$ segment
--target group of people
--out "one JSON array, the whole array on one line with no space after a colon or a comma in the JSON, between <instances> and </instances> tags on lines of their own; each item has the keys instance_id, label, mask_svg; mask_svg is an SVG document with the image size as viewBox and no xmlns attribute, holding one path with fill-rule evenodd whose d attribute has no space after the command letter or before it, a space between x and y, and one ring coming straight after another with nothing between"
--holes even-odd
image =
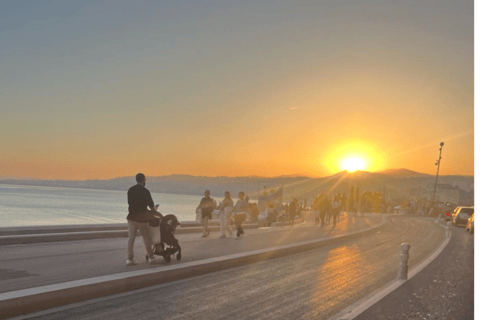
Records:
<instances>
[{"instance_id":1,"label":"group of people","mask_svg":"<svg viewBox=\"0 0 480 320\"><path fill-rule=\"evenodd\" d=\"M149 223L154 219L163 218L163 215L159 212L154 204L150 191L145 187L147 179L143 173L138 173L135 177L137 184L131 187L127 192L128 204L128 214L127 218L128 226L127 265L135 265L134 254L134 244L137 232L138 230L142 236L147 255L147 259L149 263L155 262L155 257L151 240ZM242 225L247 218L247 214L251 211L253 219L253 213L255 210L258 217L258 208L250 203L244 192L239 192L238 199L235 204L229 191L225 191L224 198L218 206L214 200L210 197L210 191L205 189L204 196L196 209L201 215L201 221L203 229L202 237L208 237L210 232L208 226L214 210L219 209L220 232L221 232L220 238L226 238L227 231L233 237L233 232L230 225L233 219L236 229L236 239L242 239L244 232ZM293 226L295 217L300 213L300 207L296 197L285 207L285 211L287 218L289 215L291 225ZM326 216L328 223L330 216L324 208L320 208L318 200L314 206L314 209L319 211L319 219L323 225ZM335 226L339 210L334 210L331 215ZM333 208L339 207L339 201L334 200L333 204Z\"/></svg>"},{"instance_id":2,"label":"group of people","mask_svg":"<svg viewBox=\"0 0 480 320\"><path fill-rule=\"evenodd\" d=\"M267 225L269 225L274 222L281 222L285 221L290 223L293 227L294 221L296 216L300 216L303 209L296 197L294 197L290 203L283 205L281 201L277 201L277 200L269 202L266 205L265 211L264 215L266 219Z\"/></svg>"},{"instance_id":3,"label":"group of people","mask_svg":"<svg viewBox=\"0 0 480 320\"><path fill-rule=\"evenodd\" d=\"M151 240L149 225L151 220L163 217L154 204L150 191L145 187L147 179L143 173L138 173L135 177L137 184L131 187L127 193L128 207L129 212L127 216L128 230L127 260L126 264L130 266L138 263L134 260L134 244L137 232L138 230L142 236L147 255L147 259L149 263L155 263L155 257ZM244 192L239 192L237 201L234 205L230 192L226 191L223 200L218 207L220 213L219 215L221 234L220 238L226 238L226 232L228 231L230 235L234 235L230 227L230 222L233 218L237 231L236 238L240 240L245 232L242 227L243 222L247 219L247 213L249 210L249 204ZM196 209L201 211L203 231L202 237L207 237L209 234L208 223L212 218L213 211L216 207L216 203L210 196L210 191L205 189L204 196Z\"/></svg>"},{"instance_id":4,"label":"group of people","mask_svg":"<svg viewBox=\"0 0 480 320\"><path fill-rule=\"evenodd\" d=\"M225 191L224 198L218 207L219 213L220 228L221 234L220 238L226 238L226 232L228 231L230 235L234 235L230 227L230 223L233 218L237 231L236 236L237 240L243 238L244 231L242 227L243 222L247 219L247 213L249 210L249 204L244 192L239 192L237 201L234 205L231 195L229 191ZM208 225L210 220L212 219L212 214L216 206L215 201L210 196L210 191L205 189L204 198L202 198L196 210L201 212L201 221L203 228L203 232L202 237L208 237L209 233Z\"/></svg>"},{"instance_id":5,"label":"group of people","mask_svg":"<svg viewBox=\"0 0 480 320\"><path fill-rule=\"evenodd\" d=\"M322 226L331 222L329 221L332 220L334 228L335 227L339 217L340 213L342 210L342 206L341 199L339 195L337 195L333 198L331 203L326 194L321 194L316 197L313 205L313 209L315 214L315 223L316 225L320 224Z\"/></svg>"}]
</instances>

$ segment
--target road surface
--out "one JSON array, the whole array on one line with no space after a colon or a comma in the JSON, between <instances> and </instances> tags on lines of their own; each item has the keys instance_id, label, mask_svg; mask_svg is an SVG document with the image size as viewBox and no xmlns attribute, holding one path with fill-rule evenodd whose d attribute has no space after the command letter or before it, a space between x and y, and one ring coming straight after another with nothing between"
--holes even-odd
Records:
<instances>
[{"instance_id":1,"label":"road surface","mask_svg":"<svg viewBox=\"0 0 480 320\"><path fill-rule=\"evenodd\" d=\"M32 314L33 319L229 319L326 319L394 278L398 269L400 243L410 242L410 267L415 266L433 252L444 239L444 229L432 220L414 217L393 217L387 226L374 234L290 256L174 282L108 297L93 300L58 309L53 309L41 314Z\"/></svg>"}]
</instances>

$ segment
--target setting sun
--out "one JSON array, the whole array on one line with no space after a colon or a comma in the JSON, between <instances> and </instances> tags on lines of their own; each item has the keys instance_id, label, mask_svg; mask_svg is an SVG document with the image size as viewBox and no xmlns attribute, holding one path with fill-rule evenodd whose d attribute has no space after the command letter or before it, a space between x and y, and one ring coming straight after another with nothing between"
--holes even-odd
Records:
<instances>
[{"instance_id":1,"label":"setting sun","mask_svg":"<svg viewBox=\"0 0 480 320\"><path fill-rule=\"evenodd\" d=\"M374 172L385 169L385 155L375 144L370 141L364 141L357 139L359 140L338 140L333 142L330 148L326 148L326 152L330 155L321 160L322 166L334 173L347 170L347 171L352 172L358 170Z\"/></svg>"},{"instance_id":2,"label":"setting sun","mask_svg":"<svg viewBox=\"0 0 480 320\"><path fill-rule=\"evenodd\" d=\"M365 168L365 161L359 158L347 158L349 159L345 159L342 163L342 170L347 170L351 172L359 170L364 170Z\"/></svg>"}]
</instances>

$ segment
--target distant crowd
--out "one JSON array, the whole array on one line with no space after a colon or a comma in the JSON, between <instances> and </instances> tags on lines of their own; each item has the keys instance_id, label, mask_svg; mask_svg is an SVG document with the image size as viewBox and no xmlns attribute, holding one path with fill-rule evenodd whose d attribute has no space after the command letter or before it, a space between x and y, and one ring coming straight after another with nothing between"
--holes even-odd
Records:
<instances>
[{"instance_id":1,"label":"distant crowd","mask_svg":"<svg viewBox=\"0 0 480 320\"><path fill-rule=\"evenodd\" d=\"M202 222L203 232L202 237L208 237L210 233L208 226L210 221L213 217L213 213L217 210L218 214L218 219L220 223L220 238L226 238L226 233L234 235L230 227L233 223L237 231L236 238L241 239L244 233L242 225L247 219L252 222L257 222L260 218L267 226L274 222L288 222L293 226L295 218L306 208L300 204L296 197L289 203L284 205L278 201L274 201L267 203L265 209L259 209L258 204L249 202L249 198L242 192L238 193L238 201L234 204L229 191L225 191L223 200L219 203L210 197L210 191L206 190L196 210L198 219Z\"/></svg>"},{"instance_id":2,"label":"distant crowd","mask_svg":"<svg viewBox=\"0 0 480 320\"><path fill-rule=\"evenodd\" d=\"M243 223L247 220L268 226L276 222L288 222L293 227L296 217L301 216L304 210L312 209L315 219L315 224L321 226L332 223L335 227L342 211L346 211L355 216L363 217L366 212L377 212L436 215L438 210L442 211L451 210L446 203L443 208L434 207L426 201L405 201L399 204L394 201L385 201L382 193L365 191L360 196L358 187L351 187L350 196L338 193L330 199L327 193L321 193L314 198L311 208L307 208L307 198L302 202L295 197L288 204L283 204L281 199L270 198L270 201L258 204L254 202L250 203L244 191L238 193L238 199L235 204L229 191L224 191L224 197L218 204L210 195L210 190L205 190L204 195L196 209L197 215L203 229L202 237L208 237L210 233L209 224L215 212L220 223L220 238L226 238L228 234L233 237L233 225L236 230L236 239L241 239L245 233ZM128 197L129 213L127 217L129 232L129 237L127 249L127 265L135 264L133 247L137 231L139 231L143 239L147 253L146 259L150 262L156 259L154 255L159 253L153 251L149 229L151 222L163 217L154 204L150 193L145 187L147 179L144 174L140 173L136 175L137 184L130 188L127 193Z\"/></svg>"}]
</instances>

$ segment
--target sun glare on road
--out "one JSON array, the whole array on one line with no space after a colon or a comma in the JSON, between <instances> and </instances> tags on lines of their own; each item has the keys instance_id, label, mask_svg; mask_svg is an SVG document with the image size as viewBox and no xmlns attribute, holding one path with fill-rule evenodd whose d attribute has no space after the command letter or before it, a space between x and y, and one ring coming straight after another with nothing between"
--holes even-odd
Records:
<instances>
[{"instance_id":1,"label":"sun glare on road","mask_svg":"<svg viewBox=\"0 0 480 320\"><path fill-rule=\"evenodd\" d=\"M359 170L364 170L365 168L365 161L359 158L347 158L349 159L345 159L342 163L342 170L348 170L349 172L353 172Z\"/></svg>"}]
</instances>

